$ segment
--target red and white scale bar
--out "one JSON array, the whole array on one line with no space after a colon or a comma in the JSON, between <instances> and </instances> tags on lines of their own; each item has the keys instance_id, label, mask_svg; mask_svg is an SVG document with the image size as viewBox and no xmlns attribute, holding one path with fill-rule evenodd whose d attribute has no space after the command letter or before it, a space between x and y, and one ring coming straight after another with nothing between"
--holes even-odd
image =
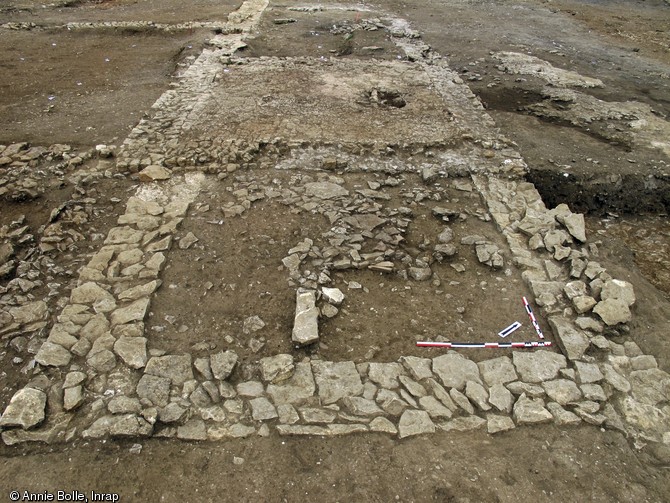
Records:
<instances>
[{"instance_id":1,"label":"red and white scale bar","mask_svg":"<svg viewBox=\"0 0 670 503\"><path fill-rule=\"evenodd\" d=\"M517 348L525 348L548 347L552 345L552 343L548 341L513 342L487 342L483 343L469 342L440 342L420 341L415 344L419 347L455 348L485 348L494 349Z\"/></svg>"},{"instance_id":2,"label":"red and white scale bar","mask_svg":"<svg viewBox=\"0 0 670 503\"><path fill-rule=\"evenodd\" d=\"M523 303L527 313L536 332L540 339L544 339L544 336L538 323L526 297L522 297Z\"/></svg>"}]
</instances>

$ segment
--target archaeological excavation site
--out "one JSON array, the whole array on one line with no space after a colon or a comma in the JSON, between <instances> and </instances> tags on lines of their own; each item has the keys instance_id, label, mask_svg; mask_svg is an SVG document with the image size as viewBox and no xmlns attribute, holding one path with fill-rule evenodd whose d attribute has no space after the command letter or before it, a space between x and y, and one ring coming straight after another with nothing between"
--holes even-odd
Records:
<instances>
[{"instance_id":1,"label":"archaeological excavation site","mask_svg":"<svg viewBox=\"0 0 670 503\"><path fill-rule=\"evenodd\" d=\"M670 5L667 1L541 0L380 0L373 2L270 0L8 0L0 6L0 501L326 501L417 502L670 501Z\"/></svg>"}]
</instances>

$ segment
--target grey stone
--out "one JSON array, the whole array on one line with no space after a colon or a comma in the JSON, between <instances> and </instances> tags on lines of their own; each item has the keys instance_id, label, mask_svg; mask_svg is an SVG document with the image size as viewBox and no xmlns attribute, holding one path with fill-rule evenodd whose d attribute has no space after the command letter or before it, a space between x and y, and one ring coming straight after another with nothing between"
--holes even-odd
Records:
<instances>
[{"instance_id":1,"label":"grey stone","mask_svg":"<svg viewBox=\"0 0 670 503\"><path fill-rule=\"evenodd\" d=\"M126 414L130 413L135 414L139 414L142 409L139 399L123 395L119 395L112 398L107 405L109 412L113 414Z\"/></svg>"},{"instance_id":2,"label":"grey stone","mask_svg":"<svg viewBox=\"0 0 670 503\"><path fill-rule=\"evenodd\" d=\"M144 297L148 297L153 294L160 285L161 284L160 280L152 280L150 282L127 289L118 294L118 299L121 301L133 301Z\"/></svg>"},{"instance_id":3,"label":"grey stone","mask_svg":"<svg viewBox=\"0 0 670 503\"><path fill-rule=\"evenodd\" d=\"M111 316L111 322L112 326L120 325L134 321L142 321L146 314L150 301L148 297L146 298L142 298L137 300L125 307L116 309Z\"/></svg>"},{"instance_id":4,"label":"grey stone","mask_svg":"<svg viewBox=\"0 0 670 503\"><path fill-rule=\"evenodd\" d=\"M117 417L109 415L110 416L104 416L99 418L92 423L90 427L82 432L82 437L85 439L98 439L106 437L108 435L113 424L115 424L118 419Z\"/></svg>"},{"instance_id":5,"label":"grey stone","mask_svg":"<svg viewBox=\"0 0 670 503\"><path fill-rule=\"evenodd\" d=\"M415 380L420 380L430 378L433 376L431 368L432 366L432 360L428 358L423 358L412 356L404 356L399 359Z\"/></svg>"},{"instance_id":6,"label":"grey stone","mask_svg":"<svg viewBox=\"0 0 670 503\"><path fill-rule=\"evenodd\" d=\"M432 276L432 270L428 267L409 267L408 272L409 276L416 281L428 281Z\"/></svg>"},{"instance_id":7,"label":"grey stone","mask_svg":"<svg viewBox=\"0 0 670 503\"><path fill-rule=\"evenodd\" d=\"M542 382L542 384L549 398L563 406L577 402L582 399L582 393L574 382L566 379L559 379L555 380Z\"/></svg>"},{"instance_id":8,"label":"grey stone","mask_svg":"<svg viewBox=\"0 0 670 503\"><path fill-rule=\"evenodd\" d=\"M387 433L393 435L397 434L397 428L392 422L387 419L383 417L377 417L371 421L370 426L369 424L370 431L382 433Z\"/></svg>"},{"instance_id":9,"label":"grey stone","mask_svg":"<svg viewBox=\"0 0 670 503\"><path fill-rule=\"evenodd\" d=\"M629 377L629 381L631 385L631 393L634 399L642 404L651 405L656 405L662 402L670 401L670 375L664 371L657 368L653 368L648 370L637 370L630 373Z\"/></svg>"},{"instance_id":10,"label":"grey stone","mask_svg":"<svg viewBox=\"0 0 670 503\"><path fill-rule=\"evenodd\" d=\"M445 387L461 390L465 387L466 382L473 381L481 384L481 381L477 364L457 353L447 353L449 354L438 356L433 359L433 372L438 375Z\"/></svg>"},{"instance_id":11,"label":"grey stone","mask_svg":"<svg viewBox=\"0 0 670 503\"><path fill-rule=\"evenodd\" d=\"M147 399L154 405L158 407L165 407L169 401L170 383L170 379L148 374L144 374L140 379L137 386L137 395L142 399Z\"/></svg>"},{"instance_id":12,"label":"grey stone","mask_svg":"<svg viewBox=\"0 0 670 503\"><path fill-rule=\"evenodd\" d=\"M630 382L627 379L617 372L611 364L603 363L605 364L601 364L601 370L604 376L604 380L616 390L623 393L627 393L630 392L631 388Z\"/></svg>"},{"instance_id":13,"label":"grey stone","mask_svg":"<svg viewBox=\"0 0 670 503\"><path fill-rule=\"evenodd\" d=\"M507 416L502 416L494 414L489 414L487 417L487 430L489 434L494 434L510 430L515 428L515 424L511 418Z\"/></svg>"},{"instance_id":14,"label":"grey stone","mask_svg":"<svg viewBox=\"0 0 670 503\"><path fill-rule=\"evenodd\" d=\"M476 430L484 427L487 423L486 419L476 416L470 416L466 417L458 417L440 425L441 429L448 432L453 431L464 432Z\"/></svg>"},{"instance_id":15,"label":"grey stone","mask_svg":"<svg viewBox=\"0 0 670 503\"><path fill-rule=\"evenodd\" d=\"M614 299L623 301L627 306L631 306L635 303L636 299L634 292L633 285L626 281L615 279L607 281L603 284L600 296L601 300Z\"/></svg>"},{"instance_id":16,"label":"grey stone","mask_svg":"<svg viewBox=\"0 0 670 503\"><path fill-rule=\"evenodd\" d=\"M252 410L252 418L257 421L261 421L273 419L278 417L278 414L274 406L267 398L263 397L258 397L253 399L249 402L251 406Z\"/></svg>"},{"instance_id":17,"label":"grey stone","mask_svg":"<svg viewBox=\"0 0 670 503\"><path fill-rule=\"evenodd\" d=\"M493 386L497 384L507 384L505 383L516 381L518 377L513 364L509 357L505 356L483 361L477 364L485 383L489 386Z\"/></svg>"},{"instance_id":18,"label":"grey stone","mask_svg":"<svg viewBox=\"0 0 670 503\"><path fill-rule=\"evenodd\" d=\"M637 402L633 397L625 396L616 400L616 405L626 423L631 427L643 433L645 438L658 442L662 441L664 433L670 431L670 416L662 410L654 406Z\"/></svg>"},{"instance_id":19,"label":"grey stone","mask_svg":"<svg viewBox=\"0 0 670 503\"><path fill-rule=\"evenodd\" d=\"M586 242L585 225L584 215L575 213L570 213L569 215L556 218L562 218L558 221L563 224L571 235L582 243Z\"/></svg>"},{"instance_id":20,"label":"grey stone","mask_svg":"<svg viewBox=\"0 0 670 503\"><path fill-rule=\"evenodd\" d=\"M63 406L64 410L69 411L75 410L77 408L83 403L84 399L83 387L80 385L69 388L63 389Z\"/></svg>"},{"instance_id":21,"label":"grey stone","mask_svg":"<svg viewBox=\"0 0 670 503\"><path fill-rule=\"evenodd\" d=\"M186 381L194 379L194 375L192 369L192 362L190 353L182 355L169 355L150 358L146 365L145 373L170 379L171 382L176 385L183 385Z\"/></svg>"},{"instance_id":22,"label":"grey stone","mask_svg":"<svg viewBox=\"0 0 670 503\"><path fill-rule=\"evenodd\" d=\"M348 190L341 186L330 182L313 182L305 184L305 191L306 195L326 200L341 197L348 196L349 194Z\"/></svg>"},{"instance_id":23,"label":"grey stone","mask_svg":"<svg viewBox=\"0 0 670 503\"><path fill-rule=\"evenodd\" d=\"M322 287L321 289L323 298L329 303L335 306L340 306L344 300L345 296L341 290L337 288Z\"/></svg>"},{"instance_id":24,"label":"grey stone","mask_svg":"<svg viewBox=\"0 0 670 503\"><path fill-rule=\"evenodd\" d=\"M564 292L566 297L571 300L579 296L586 296L588 293L587 285L582 281L571 281L566 284L564 288Z\"/></svg>"},{"instance_id":25,"label":"grey stone","mask_svg":"<svg viewBox=\"0 0 670 503\"><path fill-rule=\"evenodd\" d=\"M543 387L536 385L521 382L517 381L518 382L508 383L506 386L509 391L514 395L519 396L525 393L529 397L533 398L544 397L546 393Z\"/></svg>"},{"instance_id":26,"label":"grey stone","mask_svg":"<svg viewBox=\"0 0 670 503\"><path fill-rule=\"evenodd\" d=\"M631 368L634 370L648 370L653 369L659 367L655 357L651 355L642 355L631 358Z\"/></svg>"},{"instance_id":27,"label":"grey stone","mask_svg":"<svg viewBox=\"0 0 670 503\"><path fill-rule=\"evenodd\" d=\"M299 421L300 418L297 412L293 406L287 403L277 405L277 409L278 417L281 424L293 424Z\"/></svg>"},{"instance_id":28,"label":"grey stone","mask_svg":"<svg viewBox=\"0 0 670 503\"><path fill-rule=\"evenodd\" d=\"M413 396L418 398L428 395L425 389L423 386L412 379L406 376L400 376L399 379L404 388Z\"/></svg>"},{"instance_id":29,"label":"grey stone","mask_svg":"<svg viewBox=\"0 0 670 503\"><path fill-rule=\"evenodd\" d=\"M296 305L294 322L292 334L292 341L301 346L313 343L319 340L318 325L318 319L319 311L315 305L316 295L313 290L298 290L296 294Z\"/></svg>"},{"instance_id":30,"label":"grey stone","mask_svg":"<svg viewBox=\"0 0 670 503\"><path fill-rule=\"evenodd\" d=\"M399 385L398 377L404 374L404 370L400 364L395 362L387 363L370 362L368 373L368 379L384 388L389 389L397 388Z\"/></svg>"},{"instance_id":31,"label":"grey stone","mask_svg":"<svg viewBox=\"0 0 670 503\"><path fill-rule=\"evenodd\" d=\"M329 424L334 422L337 416L337 414L332 410L319 408L309 407L304 407L299 409L300 415L304 422L314 424Z\"/></svg>"},{"instance_id":32,"label":"grey stone","mask_svg":"<svg viewBox=\"0 0 670 503\"><path fill-rule=\"evenodd\" d=\"M609 298L600 302L594 307L593 311L598 314L604 323L609 326L613 326L622 323L626 323L632 320L632 316L630 310L626 302L620 299Z\"/></svg>"},{"instance_id":33,"label":"grey stone","mask_svg":"<svg viewBox=\"0 0 670 503\"><path fill-rule=\"evenodd\" d=\"M45 419L45 411L47 396L44 392L33 388L26 387L19 390L13 395L0 420L0 427L9 427L18 426L24 429L28 429L38 425Z\"/></svg>"},{"instance_id":34,"label":"grey stone","mask_svg":"<svg viewBox=\"0 0 670 503\"><path fill-rule=\"evenodd\" d=\"M171 178L171 173L165 168L159 165L150 165L140 171L138 176L140 181L146 183L165 180Z\"/></svg>"},{"instance_id":35,"label":"grey stone","mask_svg":"<svg viewBox=\"0 0 670 503\"><path fill-rule=\"evenodd\" d=\"M192 404L199 408L211 406L212 402L211 396L209 394L202 385L198 384L194 390L190 393L189 398ZM194 383L198 383L195 380ZM186 386L183 387L186 389Z\"/></svg>"},{"instance_id":36,"label":"grey stone","mask_svg":"<svg viewBox=\"0 0 670 503\"><path fill-rule=\"evenodd\" d=\"M265 357L260 360L260 366L261 376L264 382L269 383L276 383L281 382L289 378L293 374L295 367L293 360L293 356L288 354L279 354L269 357Z\"/></svg>"},{"instance_id":37,"label":"grey stone","mask_svg":"<svg viewBox=\"0 0 670 503\"><path fill-rule=\"evenodd\" d=\"M326 405L334 403L340 399L347 396L357 396L362 394L363 390L363 385L361 381L360 376L353 362L334 362L312 361L312 367L318 389L318 393L321 400Z\"/></svg>"},{"instance_id":38,"label":"grey stone","mask_svg":"<svg viewBox=\"0 0 670 503\"><path fill-rule=\"evenodd\" d=\"M585 399L591 401L606 401L607 397L603 389L600 385L594 384L581 384L580 388Z\"/></svg>"},{"instance_id":39,"label":"grey stone","mask_svg":"<svg viewBox=\"0 0 670 503\"><path fill-rule=\"evenodd\" d=\"M572 299L572 302L576 312L579 314L583 314L591 310L597 303L597 302L593 297L589 296L577 296Z\"/></svg>"},{"instance_id":40,"label":"grey stone","mask_svg":"<svg viewBox=\"0 0 670 503\"><path fill-rule=\"evenodd\" d=\"M160 421L167 424L180 422L186 415L187 409L180 406L179 404L172 402L167 405L159 410L159 415L158 417Z\"/></svg>"},{"instance_id":41,"label":"grey stone","mask_svg":"<svg viewBox=\"0 0 670 503\"><path fill-rule=\"evenodd\" d=\"M88 366L101 373L107 373L113 370L117 364L116 357L113 352L107 349L104 349L88 356L86 362Z\"/></svg>"},{"instance_id":42,"label":"grey stone","mask_svg":"<svg viewBox=\"0 0 670 503\"><path fill-rule=\"evenodd\" d=\"M58 367L68 365L70 362L72 355L68 350L57 344L47 341L42 344L34 360L41 365Z\"/></svg>"},{"instance_id":43,"label":"grey stone","mask_svg":"<svg viewBox=\"0 0 670 503\"><path fill-rule=\"evenodd\" d=\"M398 435L401 439L411 436L435 432L435 425L430 418L429 414L425 411L419 410L406 410L400 418L398 428L399 433Z\"/></svg>"},{"instance_id":44,"label":"grey stone","mask_svg":"<svg viewBox=\"0 0 670 503\"><path fill-rule=\"evenodd\" d=\"M125 364L132 368L139 369L144 367L147 362L147 352L146 347L147 339L143 337L121 337L114 343L114 351L123 360Z\"/></svg>"},{"instance_id":45,"label":"grey stone","mask_svg":"<svg viewBox=\"0 0 670 503\"><path fill-rule=\"evenodd\" d=\"M453 401L448 392L433 378L430 378L425 381L428 388L435 397L444 405L452 411L456 411L458 407Z\"/></svg>"},{"instance_id":46,"label":"grey stone","mask_svg":"<svg viewBox=\"0 0 670 503\"><path fill-rule=\"evenodd\" d=\"M70 298L71 303L76 304L92 305L98 302L104 301L113 302L115 301L114 297L110 293L95 282L86 282L72 290Z\"/></svg>"},{"instance_id":47,"label":"grey stone","mask_svg":"<svg viewBox=\"0 0 670 503\"><path fill-rule=\"evenodd\" d=\"M602 323L589 316L585 317L579 317L575 320L575 324L582 330L589 330L595 333L602 333L604 328Z\"/></svg>"},{"instance_id":48,"label":"grey stone","mask_svg":"<svg viewBox=\"0 0 670 503\"><path fill-rule=\"evenodd\" d=\"M238 395L244 397L261 397L264 393L264 387L262 383L258 381L245 381L247 382L242 382L237 385L236 388Z\"/></svg>"},{"instance_id":49,"label":"grey stone","mask_svg":"<svg viewBox=\"0 0 670 503\"><path fill-rule=\"evenodd\" d=\"M465 394L468 399L473 403L481 410L485 412L490 410L491 406L488 404L489 394L485 388L481 384L471 381L467 381L465 389Z\"/></svg>"},{"instance_id":50,"label":"grey stone","mask_svg":"<svg viewBox=\"0 0 670 503\"><path fill-rule=\"evenodd\" d=\"M457 406L469 414L474 414L474 408L473 406L466 396L455 388L451 388L449 392L450 397Z\"/></svg>"},{"instance_id":51,"label":"grey stone","mask_svg":"<svg viewBox=\"0 0 670 503\"><path fill-rule=\"evenodd\" d=\"M438 419L448 419L452 417L453 413L450 409L443 405L442 403L432 396L424 396L419 399L419 405L428 413L431 418Z\"/></svg>"},{"instance_id":52,"label":"grey stone","mask_svg":"<svg viewBox=\"0 0 670 503\"><path fill-rule=\"evenodd\" d=\"M399 416L407 409L408 405L405 401L401 399L399 395L394 391L383 388L377 392L376 401L386 413L392 416Z\"/></svg>"},{"instance_id":53,"label":"grey stone","mask_svg":"<svg viewBox=\"0 0 670 503\"><path fill-rule=\"evenodd\" d=\"M282 425L277 425L277 430L280 435L298 435L321 436L332 437L330 436L350 435L348 434L367 432L368 430L367 426L362 424L330 424L325 426L311 425Z\"/></svg>"},{"instance_id":54,"label":"grey stone","mask_svg":"<svg viewBox=\"0 0 670 503\"><path fill-rule=\"evenodd\" d=\"M550 402L547 404L547 408L550 412L554 418L555 425L562 426L577 425L581 423L581 419L575 414L571 412L566 410L557 403L555 402Z\"/></svg>"},{"instance_id":55,"label":"grey stone","mask_svg":"<svg viewBox=\"0 0 670 503\"><path fill-rule=\"evenodd\" d=\"M109 426L109 434L114 437L145 437L150 435L153 430L153 426L143 418L130 413L129 415L121 416Z\"/></svg>"},{"instance_id":56,"label":"grey stone","mask_svg":"<svg viewBox=\"0 0 670 503\"><path fill-rule=\"evenodd\" d=\"M191 232L188 232L185 236L180 239L178 243L179 248L183 250L189 249L194 244L200 240Z\"/></svg>"},{"instance_id":57,"label":"grey stone","mask_svg":"<svg viewBox=\"0 0 670 503\"><path fill-rule=\"evenodd\" d=\"M513 408L513 414L515 422L520 425L527 424L535 424L549 422L553 420L552 414L544 407L544 403L542 399L530 399L523 393L517 400Z\"/></svg>"},{"instance_id":58,"label":"grey stone","mask_svg":"<svg viewBox=\"0 0 670 503\"><path fill-rule=\"evenodd\" d=\"M513 362L519 375L524 382L531 383L538 383L555 378L561 368L567 367L565 356L547 351L525 352L514 351L513 354Z\"/></svg>"},{"instance_id":59,"label":"grey stone","mask_svg":"<svg viewBox=\"0 0 670 503\"><path fill-rule=\"evenodd\" d=\"M577 373L577 377L580 383L585 384L600 382L603 378L603 374L597 364L591 363L579 362L575 362L575 365Z\"/></svg>"},{"instance_id":60,"label":"grey stone","mask_svg":"<svg viewBox=\"0 0 670 503\"><path fill-rule=\"evenodd\" d=\"M453 239L454 235L452 229L448 227L445 227L442 232L438 235L437 240L440 243L445 244L450 243Z\"/></svg>"},{"instance_id":61,"label":"grey stone","mask_svg":"<svg viewBox=\"0 0 670 503\"><path fill-rule=\"evenodd\" d=\"M64 389L82 384L85 381L87 377L85 373L78 371L72 371L67 374L63 384Z\"/></svg>"},{"instance_id":62,"label":"grey stone","mask_svg":"<svg viewBox=\"0 0 670 503\"><path fill-rule=\"evenodd\" d=\"M313 396L316 388L310 362L303 362L296 364L293 376L280 384L270 384L267 388L267 393L273 400L275 404L288 403L299 403Z\"/></svg>"},{"instance_id":63,"label":"grey stone","mask_svg":"<svg viewBox=\"0 0 670 503\"><path fill-rule=\"evenodd\" d=\"M385 414L384 412L373 400L369 400L361 397L349 397L342 398L342 403L346 410L347 410L352 414L358 416L367 416L374 417Z\"/></svg>"},{"instance_id":64,"label":"grey stone","mask_svg":"<svg viewBox=\"0 0 670 503\"><path fill-rule=\"evenodd\" d=\"M202 419L193 418L177 428L177 438L184 440L208 440L207 431L205 423Z\"/></svg>"},{"instance_id":65,"label":"grey stone","mask_svg":"<svg viewBox=\"0 0 670 503\"><path fill-rule=\"evenodd\" d=\"M211 370L210 361L209 357L204 357L202 358L198 358L194 360L194 366L198 371L206 380L210 380L215 379Z\"/></svg>"},{"instance_id":66,"label":"grey stone","mask_svg":"<svg viewBox=\"0 0 670 503\"><path fill-rule=\"evenodd\" d=\"M514 399L512 394L504 385L499 383L492 386L489 391L489 403L500 412L511 413L514 402Z\"/></svg>"},{"instance_id":67,"label":"grey stone","mask_svg":"<svg viewBox=\"0 0 670 503\"><path fill-rule=\"evenodd\" d=\"M223 351L210 356L210 367L213 374L216 379L221 380L227 379L233 371L238 360L238 355L233 351Z\"/></svg>"}]
</instances>

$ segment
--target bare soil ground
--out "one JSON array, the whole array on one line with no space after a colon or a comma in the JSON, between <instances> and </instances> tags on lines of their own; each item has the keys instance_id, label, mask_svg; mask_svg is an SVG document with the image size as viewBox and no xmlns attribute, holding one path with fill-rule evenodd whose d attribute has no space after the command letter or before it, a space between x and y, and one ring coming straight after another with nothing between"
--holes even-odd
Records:
<instances>
[{"instance_id":1,"label":"bare soil ground","mask_svg":"<svg viewBox=\"0 0 670 503\"><path fill-rule=\"evenodd\" d=\"M133 442L117 441L0 447L0 500L5 501L10 490L118 492L124 501L524 501L670 501L670 446L632 446L621 434L588 426L569 428L525 427L493 437L481 433L444 433L401 441L371 434L331 439L257 437L214 444L151 440L143 443L141 453L129 452ZM645 352L655 355L661 368L670 371L670 281L668 209L669 158L659 150L612 139L606 127L596 131L532 113L527 107L544 101L542 80L499 72L491 51L529 52L558 66L601 79L605 87L584 91L607 102L633 100L650 105L662 118L670 115L670 7L662 1L414 1L381 0L365 7L386 10L409 20L435 50L444 55L483 102L503 133L515 141L530 168L529 176L550 206L566 201L575 211L589 212L588 228L600 238L601 263L618 276L634 283L638 298L630 333ZM144 28L65 31L53 27L73 21L153 21L160 24L223 20L241 2L57 2L48 6L29 0L5 3L0 10L0 23L36 23L32 31L0 31L0 144L24 141L43 146L67 142L83 152L100 143L119 145L191 57L197 55L213 31L201 28L170 33ZM175 249L147 322L153 341L170 351L191 350L199 343L237 350L246 362L281 351L307 355L309 350L294 350L283 335L291 328L294 287L289 287L287 272L277 266L290 248L306 237L317 240L329 226L325 218L304 212L291 214L279 201L258 201L242 216L223 219L219 209L228 201L235 174L224 180L211 179L180 230L181 237L192 231L200 240L188 250ZM447 262L437 267L442 284L408 282L368 272L336 273L333 278L348 297L339 315L323 324L323 344L309 351L327 359L394 361L399 355L427 353L402 343L396 332L414 341L456 327L478 341L524 315L518 298L528 293L516 273L494 272L478 263L471 247L462 245L454 261L465 265L467 273L457 273ZM23 215L32 233L48 223L52 210L64 203L83 207L87 217L68 215L66 224L86 236L55 255L57 270L31 295L44 297L48 281L62 284L51 304L70 291L74 271L118 217L133 181L121 177L77 184L67 177L46 183L37 198L1 200L0 225L10 225ZM330 28L355 23L370 16L342 8L315 22L311 14L271 3L242 57L336 56L345 60L397 60L398 50L381 30L359 30L351 37ZM443 193L472 215L451 224L457 240L470 233L496 238L492 224L475 217L482 203L446 184ZM418 205L403 249L418 256L426 239L434 241L442 226L430 213L432 201ZM14 347L2 347L0 409L27 379ZM252 335L242 332L244 318L255 315L273 322ZM389 207L405 204L399 189L390 189ZM362 175L346 179L351 189L375 178ZM94 165L88 160L65 169L67 176ZM267 181L291 175L259 172ZM347 287L353 279L368 290ZM274 22L281 18L295 18L289 25Z\"/></svg>"}]
</instances>

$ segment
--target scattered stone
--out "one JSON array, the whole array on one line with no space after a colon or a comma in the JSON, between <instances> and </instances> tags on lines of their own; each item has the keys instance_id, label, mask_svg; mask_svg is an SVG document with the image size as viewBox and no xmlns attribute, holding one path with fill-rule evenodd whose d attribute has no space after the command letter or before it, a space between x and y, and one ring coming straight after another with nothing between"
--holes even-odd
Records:
<instances>
[{"instance_id":1,"label":"scattered stone","mask_svg":"<svg viewBox=\"0 0 670 503\"><path fill-rule=\"evenodd\" d=\"M331 182L313 182L305 184L305 192L307 196L315 197L321 199L330 199L347 196L349 195L348 190L341 186Z\"/></svg>"},{"instance_id":2,"label":"scattered stone","mask_svg":"<svg viewBox=\"0 0 670 503\"><path fill-rule=\"evenodd\" d=\"M259 316L255 315L246 318L243 323L243 334L250 334L258 331L265 327L265 323Z\"/></svg>"},{"instance_id":3,"label":"scattered stone","mask_svg":"<svg viewBox=\"0 0 670 503\"><path fill-rule=\"evenodd\" d=\"M19 390L13 395L0 420L0 427L9 427L18 426L24 429L28 429L38 425L45 419L45 410L47 398L46 394L42 391L32 388L27 387Z\"/></svg>"},{"instance_id":4,"label":"scattered stone","mask_svg":"<svg viewBox=\"0 0 670 503\"><path fill-rule=\"evenodd\" d=\"M210 356L210 366L213 376L217 379L222 381L228 378L234 370L238 360L238 355L233 351L223 351Z\"/></svg>"},{"instance_id":5,"label":"scattered stone","mask_svg":"<svg viewBox=\"0 0 670 503\"><path fill-rule=\"evenodd\" d=\"M421 410L406 410L400 418L398 428L399 433L398 435L401 439L411 436L435 432L435 425L430 418L429 414L425 411Z\"/></svg>"},{"instance_id":6,"label":"scattered stone","mask_svg":"<svg viewBox=\"0 0 670 503\"><path fill-rule=\"evenodd\" d=\"M180 249L185 250L190 248L194 244L200 240L191 232L188 232L185 236L180 239L178 245Z\"/></svg>"},{"instance_id":7,"label":"scattered stone","mask_svg":"<svg viewBox=\"0 0 670 503\"><path fill-rule=\"evenodd\" d=\"M111 322L112 326L121 325L135 321L142 321L146 314L150 301L148 297L146 298L142 298L137 300L125 307L116 309L111 316Z\"/></svg>"},{"instance_id":8,"label":"scattered stone","mask_svg":"<svg viewBox=\"0 0 670 503\"><path fill-rule=\"evenodd\" d=\"M322 287L322 294L324 299L329 303L335 306L339 307L342 303L345 297L342 291L338 288L334 288Z\"/></svg>"},{"instance_id":9,"label":"scattered stone","mask_svg":"<svg viewBox=\"0 0 670 503\"><path fill-rule=\"evenodd\" d=\"M319 340L318 325L318 318L319 312L315 305L316 299L315 291L311 290L301 290L299 289L296 294L296 304L294 324L292 334L292 341L301 346L307 345L315 342Z\"/></svg>"},{"instance_id":10,"label":"scattered stone","mask_svg":"<svg viewBox=\"0 0 670 503\"><path fill-rule=\"evenodd\" d=\"M416 281L428 281L432 276L432 270L428 267L409 267L408 272L409 276Z\"/></svg>"}]
</instances>

